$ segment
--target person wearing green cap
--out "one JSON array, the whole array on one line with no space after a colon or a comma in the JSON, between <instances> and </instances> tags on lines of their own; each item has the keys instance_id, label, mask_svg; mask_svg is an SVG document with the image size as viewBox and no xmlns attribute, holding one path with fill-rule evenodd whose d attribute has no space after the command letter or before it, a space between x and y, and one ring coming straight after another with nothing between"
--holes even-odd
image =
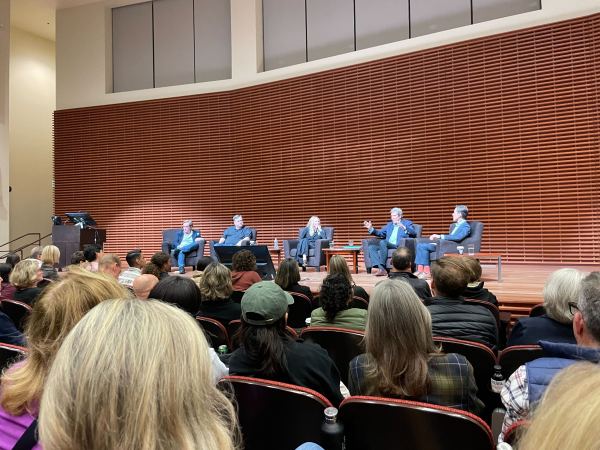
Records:
<instances>
[{"instance_id":1,"label":"person wearing green cap","mask_svg":"<svg viewBox=\"0 0 600 450\"><path fill-rule=\"evenodd\" d=\"M286 331L287 307L294 302L293 298L276 284L268 280L251 285L242 297L241 308L242 313L240 335L241 346L231 354L229 361L229 374L235 375L249 376L294 384L312 389L324 395L335 405L339 405L343 398L340 389L340 375L334 363L324 349L313 343L294 340Z\"/></svg>"}]
</instances>

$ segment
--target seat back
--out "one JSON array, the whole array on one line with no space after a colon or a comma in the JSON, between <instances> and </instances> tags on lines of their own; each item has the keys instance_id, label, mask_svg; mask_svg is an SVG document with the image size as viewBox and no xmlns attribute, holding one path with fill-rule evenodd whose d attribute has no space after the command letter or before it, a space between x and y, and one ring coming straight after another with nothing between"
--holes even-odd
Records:
<instances>
[{"instance_id":1,"label":"seat back","mask_svg":"<svg viewBox=\"0 0 600 450\"><path fill-rule=\"evenodd\" d=\"M495 448L491 430L487 424L477 416L461 410L424 403L404 400L375 397L358 396L345 399L340 406L340 419L344 425L346 442L346 450L404 450L458 449L465 450L491 450Z\"/></svg>"},{"instance_id":2,"label":"seat back","mask_svg":"<svg viewBox=\"0 0 600 450\"><path fill-rule=\"evenodd\" d=\"M350 302L349 307L352 308L368 309L368 301L365 299L359 296L353 296L352 300Z\"/></svg>"},{"instance_id":3,"label":"seat back","mask_svg":"<svg viewBox=\"0 0 600 450\"><path fill-rule=\"evenodd\" d=\"M248 450L283 449L294 449L306 442L313 442L322 445L321 428L324 417L323 410L332 405L326 398L317 392L310 389L289 384L255 378L236 376L223 377L218 386L224 390L233 390L238 407L238 418L243 438L243 449Z\"/></svg>"},{"instance_id":4,"label":"seat back","mask_svg":"<svg viewBox=\"0 0 600 450\"><path fill-rule=\"evenodd\" d=\"M544 304L542 303L543 304L538 304L532 307L531 311L530 312L529 317L535 317L543 315L546 313Z\"/></svg>"},{"instance_id":5,"label":"seat back","mask_svg":"<svg viewBox=\"0 0 600 450\"><path fill-rule=\"evenodd\" d=\"M239 330L241 326L241 319L236 319L229 322L227 326L228 335L229 335L231 343L231 349L234 350L239 347L239 342L236 335ZM286 326L286 331L294 340L298 339L298 335L294 329L289 326Z\"/></svg>"},{"instance_id":6,"label":"seat back","mask_svg":"<svg viewBox=\"0 0 600 450\"><path fill-rule=\"evenodd\" d=\"M19 331L23 332L26 321L31 313L32 308L27 304L16 300L2 299L1 302L2 310L13 322Z\"/></svg>"},{"instance_id":7,"label":"seat back","mask_svg":"<svg viewBox=\"0 0 600 450\"><path fill-rule=\"evenodd\" d=\"M347 385L348 379L349 363L355 357L365 352L364 345L364 332L335 327L310 326L302 330L300 337L305 340L313 342L319 345L326 350L338 369L342 381Z\"/></svg>"},{"instance_id":8,"label":"seat back","mask_svg":"<svg viewBox=\"0 0 600 450\"><path fill-rule=\"evenodd\" d=\"M221 345L226 345L230 350L231 344L227 330L223 325L223 324L216 320L208 317L197 316L196 319L205 332L205 335L210 345L216 350Z\"/></svg>"},{"instance_id":9,"label":"seat back","mask_svg":"<svg viewBox=\"0 0 600 450\"><path fill-rule=\"evenodd\" d=\"M479 252L481 249L481 244L484 225L481 221L468 221L471 228L470 235L465 238L460 244L465 247L465 253L467 250L468 245L474 245L475 252Z\"/></svg>"},{"instance_id":10,"label":"seat back","mask_svg":"<svg viewBox=\"0 0 600 450\"><path fill-rule=\"evenodd\" d=\"M302 328L306 326L306 319L311 316L312 308L311 300L305 295L297 292L285 291L294 298L294 303L288 306L288 315L287 324L293 328Z\"/></svg>"},{"instance_id":11,"label":"seat back","mask_svg":"<svg viewBox=\"0 0 600 450\"><path fill-rule=\"evenodd\" d=\"M27 353L27 349L26 348L10 344L0 342L0 372L4 369L12 364L17 361L24 358Z\"/></svg>"},{"instance_id":12,"label":"seat back","mask_svg":"<svg viewBox=\"0 0 600 450\"><path fill-rule=\"evenodd\" d=\"M542 357L544 353L542 349L539 345L515 345L507 348L501 351L498 357L498 363L502 368L502 373L505 380L522 365L528 362Z\"/></svg>"},{"instance_id":13,"label":"seat back","mask_svg":"<svg viewBox=\"0 0 600 450\"><path fill-rule=\"evenodd\" d=\"M519 440L527 429L530 423L528 420L518 420L511 425L506 431L504 435L504 442L515 448Z\"/></svg>"}]
</instances>

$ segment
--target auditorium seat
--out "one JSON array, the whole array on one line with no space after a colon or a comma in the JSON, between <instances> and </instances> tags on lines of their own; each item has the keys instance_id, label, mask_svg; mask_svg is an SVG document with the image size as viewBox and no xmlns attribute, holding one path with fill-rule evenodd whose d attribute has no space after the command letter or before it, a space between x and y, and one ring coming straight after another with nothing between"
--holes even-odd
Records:
<instances>
[{"instance_id":1,"label":"auditorium seat","mask_svg":"<svg viewBox=\"0 0 600 450\"><path fill-rule=\"evenodd\" d=\"M288 315L287 322L289 326L295 329L305 328L306 324L306 319L310 317L313 307L311 300L305 295L301 293L289 291L285 291L294 298L294 303L288 306Z\"/></svg>"},{"instance_id":2,"label":"auditorium seat","mask_svg":"<svg viewBox=\"0 0 600 450\"><path fill-rule=\"evenodd\" d=\"M217 350L220 345L227 345L228 349L231 349L231 343L227 329L217 320L210 318L201 316L197 316L196 319L204 331L210 345L216 350Z\"/></svg>"},{"instance_id":3,"label":"auditorium seat","mask_svg":"<svg viewBox=\"0 0 600 450\"><path fill-rule=\"evenodd\" d=\"M330 243L334 238L335 228L331 227L322 227L327 239L320 239L315 241L315 247L309 249L306 267L315 267L317 271L320 271L320 267L326 264L324 253L322 251L323 248L328 248ZM284 258L296 258L297 254L297 247L300 239L287 239L283 241L284 253ZM299 236L302 231L305 228L299 228Z\"/></svg>"},{"instance_id":4,"label":"auditorium seat","mask_svg":"<svg viewBox=\"0 0 600 450\"><path fill-rule=\"evenodd\" d=\"M24 331L25 324L27 319L31 313L32 308L27 304L16 300L12 300L3 298L0 303L3 311L6 315L10 317L13 322L18 330L22 332Z\"/></svg>"},{"instance_id":5,"label":"auditorium seat","mask_svg":"<svg viewBox=\"0 0 600 450\"><path fill-rule=\"evenodd\" d=\"M498 363L502 368L502 373L505 380L516 371L519 367L527 362L543 357L543 349L538 345L516 345L507 348L501 351L498 357Z\"/></svg>"},{"instance_id":6,"label":"auditorium seat","mask_svg":"<svg viewBox=\"0 0 600 450\"><path fill-rule=\"evenodd\" d=\"M27 354L27 350L26 348L10 344L0 342L0 372L4 369L9 366L13 363L23 358Z\"/></svg>"}]
</instances>

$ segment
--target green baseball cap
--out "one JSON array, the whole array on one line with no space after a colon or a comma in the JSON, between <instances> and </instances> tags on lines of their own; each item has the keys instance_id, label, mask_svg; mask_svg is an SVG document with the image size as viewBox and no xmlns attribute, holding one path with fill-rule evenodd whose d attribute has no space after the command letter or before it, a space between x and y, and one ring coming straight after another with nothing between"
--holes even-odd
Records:
<instances>
[{"instance_id":1,"label":"green baseball cap","mask_svg":"<svg viewBox=\"0 0 600 450\"><path fill-rule=\"evenodd\" d=\"M270 281L263 281L254 284L244 292L241 302L241 310L244 321L252 325L260 326L271 325L286 315L288 305L295 303L293 297L282 289L279 285Z\"/></svg>"}]
</instances>

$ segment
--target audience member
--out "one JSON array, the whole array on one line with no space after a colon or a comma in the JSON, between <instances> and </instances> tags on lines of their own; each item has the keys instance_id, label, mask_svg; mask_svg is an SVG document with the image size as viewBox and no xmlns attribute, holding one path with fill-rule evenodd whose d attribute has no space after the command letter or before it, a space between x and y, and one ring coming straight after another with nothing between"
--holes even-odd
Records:
<instances>
[{"instance_id":1,"label":"audience member","mask_svg":"<svg viewBox=\"0 0 600 450\"><path fill-rule=\"evenodd\" d=\"M74 266L82 266L86 261L85 255L83 251L75 251L71 256L70 264Z\"/></svg>"},{"instance_id":2,"label":"audience member","mask_svg":"<svg viewBox=\"0 0 600 450\"><path fill-rule=\"evenodd\" d=\"M142 302L135 300L112 300L104 302L89 312L67 336L50 369L41 405L40 438L45 450L78 449L94 450L117 449L220 449L233 450L240 443L233 404L213 385L214 373L211 367L211 355L205 338L194 320L175 308L154 301Z\"/></svg>"},{"instance_id":3,"label":"audience member","mask_svg":"<svg viewBox=\"0 0 600 450\"><path fill-rule=\"evenodd\" d=\"M300 231L296 254L297 262L302 265L303 271L305 271L308 257L310 249L315 249L315 242L320 239L326 239L326 233L321 227L320 219L316 216L312 216L308 221L306 227Z\"/></svg>"},{"instance_id":4,"label":"audience member","mask_svg":"<svg viewBox=\"0 0 600 450\"><path fill-rule=\"evenodd\" d=\"M142 299L148 299L150 291L154 288L159 281L158 277L154 275L150 274L143 274L133 280L132 289L137 298Z\"/></svg>"},{"instance_id":5,"label":"audience member","mask_svg":"<svg viewBox=\"0 0 600 450\"><path fill-rule=\"evenodd\" d=\"M468 256L463 256L463 262L467 268L469 277L467 286L463 294L464 298L486 301L498 306L498 302L496 296L486 288L484 287L484 283L481 279L482 271L480 261L476 258Z\"/></svg>"},{"instance_id":6,"label":"audience member","mask_svg":"<svg viewBox=\"0 0 600 450\"><path fill-rule=\"evenodd\" d=\"M583 279L579 301L570 305L573 312L573 330L577 344L542 341L538 342L544 351L544 357L535 360L522 365L510 376L501 392L501 398L506 410L499 441L503 440L504 434L510 425L518 420L526 418L532 406L538 402L547 386L558 371L578 361L589 361L595 363L600 362L600 272L593 272Z\"/></svg>"},{"instance_id":7,"label":"audience member","mask_svg":"<svg viewBox=\"0 0 600 450\"><path fill-rule=\"evenodd\" d=\"M182 229L177 233L175 241L170 244L170 255L178 262L178 270L180 274L185 274L185 257L191 252L199 249L199 241L202 240L200 231L193 229L193 224L192 220L185 220L182 225Z\"/></svg>"},{"instance_id":8,"label":"audience member","mask_svg":"<svg viewBox=\"0 0 600 450\"><path fill-rule=\"evenodd\" d=\"M179 276L170 276L159 281L150 292L148 298L153 299L161 300L168 303L174 304L194 317L200 308L200 292L196 284L188 278Z\"/></svg>"},{"instance_id":9,"label":"audience member","mask_svg":"<svg viewBox=\"0 0 600 450\"><path fill-rule=\"evenodd\" d=\"M24 336L16 327L14 323L11 318L4 313L5 312L0 311L0 343L3 343L21 346L26 346L26 341Z\"/></svg>"},{"instance_id":10,"label":"audience member","mask_svg":"<svg viewBox=\"0 0 600 450\"><path fill-rule=\"evenodd\" d=\"M121 272L121 263L120 259L117 255L113 254L106 254L101 257L98 266L98 271L114 278L118 280L119 276Z\"/></svg>"},{"instance_id":11,"label":"audience member","mask_svg":"<svg viewBox=\"0 0 600 450\"><path fill-rule=\"evenodd\" d=\"M427 281L420 279L412 273L412 264L413 258L410 250L406 247L400 247L392 254L392 268L388 276L391 279L401 280L406 282L412 287L419 298L426 299L431 297L431 290Z\"/></svg>"},{"instance_id":12,"label":"audience member","mask_svg":"<svg viewBox=\"0 0 600 450\"><path fill-rule=\"evenodd\" d=\"M367 310L358 308L350 308L349 305L352 300L352 288L346 277L342 274L333 274L326 277L323 281L320 290L319 298L321 306L313 311L311 315L311 326L331 326L364 331L367 317Z\"/></svg>"},{"instance_id":13,"label":"audience member","mask_svg":"<svg viewBox=\"0 0 600 450\"><path fill-rule=\"evenodd\" d=\"M362 298L368 302L369 300L369 296L365 290L365 289L355 284L350 272L347 262L343 256L339 255L334 255L330 258L329 271L330 275L336 274L340 274L344 275L352 287L353 296L357 296Z\"/></svg>"},{"instance_id":14,"label":"audience member","mask_svg":"<svg viewBox=\"0 0 600 450\"><path fill-rule=\"evenodd\" d=\"M498 326L494 316L488 309L480 305L466 303L461 295L466 287L468 280L468 274L462 258L444 257L432 263L432 288L437 296L424 300L431 314L433 329L433 335L450 337L478 342L486 345L491 348L496 348L498 343Z\"/></svg>"},{"instance_id":15,"label":"audience member","mask_svg":"<svg viewBox=\"0 0 600 450\"><path fill-rule=\"evenodd\" d=\"M0 275L1 279L0 290L0 297L11 299L13 299L16 288L10 284L10 274L13 268L13 266L7 263L0 263Z\"/></svg>"},{"instance_id":16,"label":"audience member","mask_svg":"<svg viewBox=\"0 0 600 450\"><path fill-rule=\"evenodd\" d=\"M373 267L379 268L375 275L378 276L387 276L386 265L389 249L396 249L400 243L402 239L409 237L416 237L416 231L411 221L407 219L402 219L403 211L399 208L395 207L390 210L390 221L381 230L376 230L372 225L372 221L364 221L363 224L369 233L381 239L374 243L370 243L367 249Z\"/></svg>"},{"instance_id":17,"label":"audience member","mask_svg":"<svg viewBox=\"0 0 600 450\"><path fill-rule=\"evenodd\" d=\"M432 338L432 324L429 312L408 284L397 280L385 280L375 286L370 304L365 337L366 353L358 356L351 361L349 372L349 390L352 395L370 395L411 399L465 410L478 414L484 405L476 396L477 390L471 365L464 356L452 353L443 355L435 345Z\"/></svg>"},{"instance_id":18,"label":"audience member","mask_svg":"<svg viewBox=\"0 0 600 450\"><path fill-rule=\"evenodd\" d=\"M74 325L92 308L103 300L118 298L125 298L128 294L117 282L106 277L83 271L69 272L59 281L48 286L35 305L26 326L26 332L29 352L25 360L12 366L3 373L0 384L0 448L11 449L38 415L40 401L48 370L63 340ZM104 342L96 341L113 357L112 349ZM25 260L30 262L37 266L39 261Z\"/></svg>"},{"instance_id":19,"label":"audience member","mask_svg":"<svg viewBox=\"0 0 600 450\"><path fill-rule=\"evenodd\" d=\"M298 263L292 258L286 258L281 262L274 280L283 290L302 294L308 297L313 305L314 303L314 299L311 291L309 287L298 284L301 279Z\"/></svg>"},{"instance_id":20,"label":"audience member","mask_svg":"<svg viewBox=\"0 0 600 450\"><path fill-rule=\"evenodd\" d=\"M41 267L43 278L54 281L58 280L59 276L57 268L60 261L60 252L59 248L53 245L48 245L43 248L41 255L41 259L42 263Z\"/></svg>"},{"instance_id":21,"label":"audience member","mask_svg":"<svg viewBox=\"0 0 600 450\"><path fill-rule=\"evenodd\" d=\"M142 274L142 268L145 266L146 262L140 249L135 249L130 251L126 255L126 260L129 267L125 270L121 272L118 278L119 283L129 288L132 288L134 279L138 277Z\"/></svg>"},{"instance_id":22,"label":"audience member","mask_svg":"<svg viewBox=\"0 0 600 450\"><path fill-rule=\"evenodd\" d=\"M31 249L29 258L41 260L42 256L43 248L42 246L35 246Z\"/></svg>"},{"instance_id":23,"label":"audience member","mask_svg":"<svg viewBox=\"0 0 600 450\"><path fill-rule=\"evenodd\" d=\"M241 346L231 354L229 361L229 374L262 378L294 384L316 390L325 396L336 406L341 402L340 379L338 370L326 351L318 345L307 342L296 342L286 331L286 322L288 305L293 303L293 298L275 283L264 281L252 285L245 293L241 301L242 317L240 336Z\"/></svg>"},{"instance_id":24,"label":"audience member","mask_svg":"<svg viewBox=\"0 0 600 450\"><path fill-rule=\"evenodd\" d=\"M234 245L238 246L245 245L249 244L251 239L251 230L244 225L243 218L241 215L234 215L232 219L234 225L229 227L224 231L222 236L219 241L216 245Z\"/></svg>"},{"instance_id":25,"label":"audience member","mask_svg":"<svg viewBox=\"0 0 600 450\"><path fill-rule=\"evenodd\" d=\"M160 280L169 276L170 268L171 270L170 261L170 256L163 252L156 252L151 258L150 263L146 264L142 270L142 273L151 274L155 275Z\"/></svg>"},{"instance_id":26,"label":"audience member","mask_svg":"<svg viewBox=\"0 0 600 450\"><path fill-rule=\"evenodd\" d=\"M466 221L468 214L468 208L464 205L457 205L452 214L452 218L454 225L450 234L433 234L429 236L430 241L436 241L447 240L457 242L461 241L470 235L471 231L470 224ZM437 247L438 242L427 243L417 243L415 263L417 264L417 271L416 275L421 278L428 278L430 275L430 253L435 252Z\"/></svg>"},{"instance_id":27,"label":"audience member","mask_svg":"<svg viewBox=\"0 0 600 450\"><path fill-rule=\"evenodd\" d=\"M217 262L214 262L209 264L205 270L199 286L201 297L201 301L199 315L217 320L226 327L231 320L239 320L241 316L241 311L240 304L235 302L230 298L233 290L232 284L231 273L227 267Z\"/></svg>"},{"instance_id":28,"label":"audience member","mask_svg":"<svg viewBox=\"0 0 600 450\"><path fill-rule=\"evenodd\" d=\"M573 331L573 317L569 307L569 303L577 303L581 291L582 283L585 274L575 269L565 268L553 272L547 280L543 292L545 314L535 317L526 317L518 320L512 330L507 345L524 345L537 344L540 339L554 342L576 343Z\"/></svg>"},{"instance_id":29,"label":"audience member","mask_svg":"<svg viewBox=\"0 0 600 450\"><path fill-rule=\"evenodd\" d=\"M214 262L213 258L209 256L201 256L197 261L195 269L191 274L191 278L200 288L200 282L202 278L204 270L212 263Z\"/></svg>"},{"instance_id":30,"label":"audience member","mask_svg":"<svg viewBox=\"0 0 600 450\"><path fill-rule=\"evenodd\" d=\"M14 269L14 267L17 263L21 261L21 257L17 254L13 253L11 253L7 255L5 261L6 263L11 265Z\"/></svg>"},{"instance_id":31,"label":"audience member","mask_svg":"<svg viewBox=\"0 0 600 450\"><path fill-rule=\"evenodd\" d=\"M600 439L600 430L596 421L600 412L600 369L597 364L585 363L575 363L557 374L549 385L540 403L533 412L531 421L518 445L518 450L563 450L568 449L591 450L599 448Z\"/></svg>"},{"instance_id":32,"label":"audience member","mask_svg":"<svg viewBox=\"0 0 600 450\"><path fill-rule=\"evenodd\" d=\"M234 291L245 291L253 284L261 281L261 277L256 271L256 258L253 253L248 250L241 250L234 254L232 258L232 270L231 275Z\"/></svg>"},{"instance_id":33,"label":"audience member","mask_svg":"<svg viewBox=\"0 0 600 450\"><path fill-rule=\"evenodd\" d=\"M84 247L84 255L88 264L87 265L86 269L94 272L98 272L98 254L101 250L97 245L93 244L89 244Z\"/></svg>"},{"instance_id":34,"label":"audience member","mask_svg":"<svg viewBox=\"0 0 600 450\"><path fill-rule=\"evenodd\" d=\"M17 263L10 274L9 279L10 283L15 287L14 299L28 304L32 306L42 291L37 285L43 278L39 260L33 259L26 259Z\"/></svg>"}]
</instances>

